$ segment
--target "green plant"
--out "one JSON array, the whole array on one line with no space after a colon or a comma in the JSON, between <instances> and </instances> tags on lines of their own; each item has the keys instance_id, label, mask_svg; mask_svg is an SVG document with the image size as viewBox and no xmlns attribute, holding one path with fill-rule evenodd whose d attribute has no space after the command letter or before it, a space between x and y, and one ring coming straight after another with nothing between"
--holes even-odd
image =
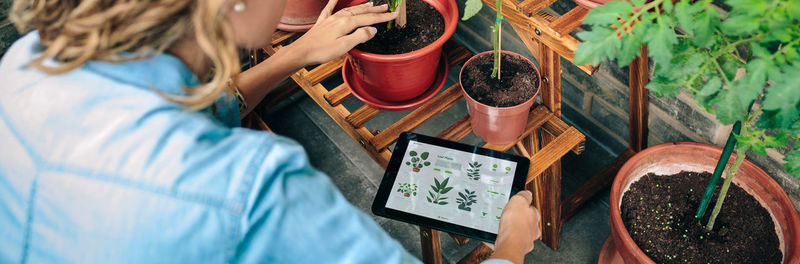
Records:
<instances>
[{"instance_id":1,"label":"green plant","mask_svg":"<svg viewBox=\"0 0 800 264\"><path fill-rule=\"evenodd\" d=\"M406 23L406 0L387 0L387 4L389 12L393 12L398 11L398 17L394 20L389 21L387 24L387 29L391 29L396 21L397 23L397 27L400 28L405 27Z\"/></svg>"},{"instance_id":2,"label":"green plant","mask_svg":"<svg viewBox=\"0 0 800 264\"><path fill-rule=\"evenodd\" d=\"M490 77L500 79L502 33L502 24L505 19L502 15L502 0L496 0L496 19L493 26L491 28L493 33L492 38L494 61L493 69ZM482 0L467 0L465 4L464 14L461 20L467 20L479 12L483 5Z\"/></svg>"},{"instance_id":3,"label":"green plant","mask_svg":"<svg viewBox=\"0 0 800 264\"><path fill-rule=\"evenodd\" d=\"M467 176L472 180L478 180L480 179L480 175L479 171L480 171L481 164L477 162L471 162L473 163L468 163L469 167L466 171L467 171Z\"/></svg>"},{"instance_id":4,"label":"green plant","mask_svg":"<svg viewBox=\"0 0 800 264\"><path fill-rule=\"evenodd\" d=\"M800 132L800 84L796 75L800 70L800 23L800 6L793 0L730 0L725 3L732 8L726 18L707 0L694 1L682 0L676 4L671 1L657 0L647 3L643 0L610 2L591 11L585 18L584 23L592 25L592 30L577 35L586 42L579 45L574 63L597 63L605 59L616 59L621 66L627 65L637 55L642 44L647 45L655 63L653 76L647 87L658 96L675 96L683 89L693 96L699 106L715 116L724 124L736 124L727 150L729 154L735 144L736 160L730 166L719 196L706 228L711 231L733 178L749 150L758 155L765 155L768 148L787 148L791 150L784 159L786 172L800 178L800 144L788 146L789 138L797 139ZM705 207L698 208L697 218L704 216ZM711 191L716 183L712 180Z\"/></svg>"},{"instance_id":5,"label":"green plant","mask_svg":"<svg viewBox=\"0 0 800 264\"><path fill-rule=\"evenodd\" d=\"M419 157L417 157L418 153L415 151L410 151L409 154L411 158L411 160L406 162L406 165L412 166L413 170L413 171L417 172L422 168L425 166L430 166L431 163L428 161L426 161L429 156L429 152L424 152L420 154L419 153Z\"/></svg>"},{"instance_id":6,"label":"green plant","mask_svg":"<svg viewBox=\"0 0 800 264\"><path fill-rule=\"evenodd\" d=\"M431 185L433 192L429 191L429 196L425 198L429 202L440 205L445 205L449 203L445 201L448 197L442 196L454 188L447 186L449 180L449 176L440 183L438 179L434 178L434 184L436 185Z\"/></svg>"},{"instance_id":7,"label":"green plant","mask_svg":"<svg viewBox=\"0 0 800 264\"><path fill-rule=\"evenodd\" d=\"M400 183L397 192L401 193L406 197L412 196L416 196L417 194L417 186L416 184L406 183Z\"/></svg>"},{"instance_id":8,"label":"green plant","mask_svg":"<svg viewBox=\"0 0 800 264\"><path fill-rule=\"evenodd\" d=\"M468 207L477 202L476 198L477 196L474 191L470 191L467 189L465 189L464 192L460 192L457 194L461 197L457 198L457 203L459 204L458 209L459 209L466 211L471 211L471 209L472 208Z\"/></svg>"}]
</instances>

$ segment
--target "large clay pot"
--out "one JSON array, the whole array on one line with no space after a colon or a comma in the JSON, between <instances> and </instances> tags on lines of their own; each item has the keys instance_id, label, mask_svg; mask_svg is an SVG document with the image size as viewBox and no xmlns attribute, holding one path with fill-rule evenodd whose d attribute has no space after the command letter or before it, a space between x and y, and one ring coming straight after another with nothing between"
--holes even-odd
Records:
<instances>
[{"instance_id":1,"label":"large clay pot","mask_svg":"<svg viewBox=\"0 0 800 264\"><path fill-rule=\"evenodd\" d=\"M713 171L722 151L719 147L693 142L679 142L662 144L648 148L638 153L625 163L618 173L613 183L610 199L610 214L611 236L614 246L626 263L654 263L634 242L628 233L622 221L620 207L623 194L631 184L646 174L651 172L661 175L671 175L684 170L689 171ZM755 198L771 215L776 227L782 253L784 258L782 263L789 264L800 263L800 219L790 199L779 185L765 172L750 161L744 160L733 182ZM734 153L729 160L729 164L733 162L736 156Z\"/></svg>"},{"instance_id":2,"label":"large clay pot","mask_svg":"<svg viewBox=\"0 0 800 264\"><path fill-rule=\"evenodd\" d=\"M534 87L535 91L532 97L520 104L508 107L496 107L487 105L479 102L473 98L466 92L465 88L461 84L461 89L467 104L472 128L474 133L488 143L499 145L513 143L522 133L526 127L529 111L539 91L539 87ZM519 57L526 61L536 72L538 80L537 83L541 86L541 76L539 70L530 60L519 54L508 51L501 51L505 54ZM467 61L459 74L459 83L461 83L464 68L477 58L483 56L493 56L493 51L487 51L475 55Z\"/></svg>"},{"instance_id":3,"label":"large clay pot","mask_svg":"<svg viewBox=\"0 0 800 264\"><path fill-rule=\"evenodd\" d=\"M280 22L277 28L284 31L297 32L307 31L314 25L319 15L328 2L327 0L287 0ZM365 2L368 0L339 0L334 8L334 12L346 7L360 4Z\"/></svg>"},{"instance_id":4,"label":"large clay pot","mask_svg":"<svg viewBox=\"0 0 800 264\"><path fill-rule=\"evenodd\" d=\"M365 92L378 99L393 102L399 102L412 99L422 94L431 87L437 74L437 70L441 56L443 44L450 38L455 31L458 21L458 8L454 0L423 0L438 11L444 17L445 29L444 34L432 43L418 50L406 53L394 55L385 55L369 53L356 49L349 51L349 60L357 78L363 83Z\"/></svg>"}]
</instances>

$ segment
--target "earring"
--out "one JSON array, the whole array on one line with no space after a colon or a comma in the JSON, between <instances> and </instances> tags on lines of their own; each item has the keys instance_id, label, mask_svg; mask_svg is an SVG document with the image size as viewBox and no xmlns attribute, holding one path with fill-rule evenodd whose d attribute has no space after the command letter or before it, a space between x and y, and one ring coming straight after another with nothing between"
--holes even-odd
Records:
<instances>
[{"instance_id":1,"label":"earring","mask_svg":"<svg viewBox=\"0 0 800 264\"><path fill-rule=\"evenodd\" d=\"M236 2L233 7L233 10L238 13L243 12L245 9L245 3L241 0L240 0Z\"/></svg>"}]
</instances>

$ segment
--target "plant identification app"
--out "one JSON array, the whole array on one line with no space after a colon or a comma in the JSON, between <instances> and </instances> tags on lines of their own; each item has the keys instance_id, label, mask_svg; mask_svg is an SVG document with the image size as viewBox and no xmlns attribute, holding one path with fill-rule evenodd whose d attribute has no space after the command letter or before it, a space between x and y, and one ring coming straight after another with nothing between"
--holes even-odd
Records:
<instances>
[{"instance_id":1,"label":"plant identification app","mask_svg":"<svg viewBox=\"0 0 800 264\"><path fill-rule=\"evenodd\" d=\"M509 199L516 168L516 162L446 148L411 140L409 143L387 202L386 207L438 220L472 228L496 234L498 230L499 220L503 208Z\"/></svg>"}]
</instances>

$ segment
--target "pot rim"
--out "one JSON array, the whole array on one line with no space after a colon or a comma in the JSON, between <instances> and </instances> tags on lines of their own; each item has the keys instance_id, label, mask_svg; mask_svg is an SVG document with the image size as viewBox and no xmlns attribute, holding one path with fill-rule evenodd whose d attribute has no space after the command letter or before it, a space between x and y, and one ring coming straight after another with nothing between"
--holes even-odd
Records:
<instances>
[{"instance_id":1,"label":"pot rim","mask_svg":"<svg viewBox=\"0 0 800 264\"><path fill-rule=\"evenodd\" d=\"M695 148L701 151L722 152L722 148L707 144L695 142L670 142L649 147L637 153L625 162L616 175L610 192L610 218L609 222L612 228L611 236L619 239L625 244L631 244L636 245L633 255L639 259L647 259L650 263L654 263L635 243L630 236L629 232L622 222L620 204L621 199L625 192L621 190L623 182L622 172L631 171L633 167L638 161L648 157L651 153L660 151L666 148L676 148L681 146L691 148ZM758 182L768 189L777 189L781 191L777 196L777 203L782 204L787 204L794 209L794 206L781 186L762 169L749 160L745 159L741 166L742 169L752 170L769 178L768 180ZM794 225L794 228L800 228L800 215L789 212L789 223ZM799 255L793 255L793 259L788 258L784 248L791 249L790 244L780 248L783 255L783 263L796 259ZM613 226L622 226L621 230L624 230L618 238ZM775 216L770 213L772 219L775 225L776 231L780 228ZM787 242L783 241L783 237L778 233L778 238L782 245ZM734 159L736 154L732 153L730 159ZM756 197L754 193L746 192L750 195ZM617 245L618 249L624 245ZM796 244L798 241L792 241Z\"/></svg>"},{"instance_id":2,"label":"pot rim","mask_svg":"<svg viewBox=\"0 0 800 264\"><path fill-rule=\"evenodd\" d=\"M498 107L486 105L471 97L466 91L462 84L462 79L463 71L466 67L469 64L475 59L479 57L486 56L494 52L490 50L491 51L486 51L476 54L466 61L461 68L459 72L459 85L465 97L483 107L491 109L509 109L521 106L527 104L536 99L537 96L541 88L542 81L541 78L541 73L538 68L531 60L520 54L511 51L501 50L501 53L507 54L519 57L526 61L534 70L537 74L538 83L535 89L536 89L532 97L522 103L516 105L504 107Z\"/></svg>"},{"instance_id":3,"label":"pot rim","mask_svg":"<svg viewBox=\"0 0 800 264\"><path fill-rule=\"evenodd\" d=\"M441 48L444 44L453 34L457 28L459 14L457 5L454 0L448 0L440 1L434 0L423 0L437 10L443 18L445 23L445 32L436 40L430 44L420 49L405 53L399 54L378 54L362 51L354 48L349 51L349 54L353 56L368 60L373 60L387 62L393 62L404 61L418 58L424 56ZM454 15L448 18L445 14L444 10L441 10L432 4L433 1L436 1L442 4L445 9L449 7L453 9Z\"/></svg>"}]
</instances>

